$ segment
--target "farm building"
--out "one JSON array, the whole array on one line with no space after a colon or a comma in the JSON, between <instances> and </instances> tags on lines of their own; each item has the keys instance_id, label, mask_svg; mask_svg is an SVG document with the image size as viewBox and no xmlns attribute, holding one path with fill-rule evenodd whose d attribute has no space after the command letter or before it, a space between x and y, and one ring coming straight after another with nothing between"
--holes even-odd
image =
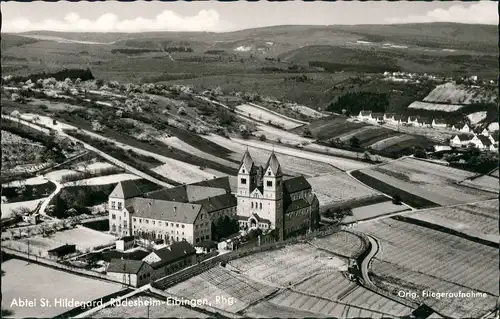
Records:
<instances>
[{"instance_id":1,"label":"farm building","mask_svg":"<svg viewBox=\"0 0 500 319\"><path fill-rule=\"evenodd\" d=\"M458 134L450 140L450 146L455 147L467 146L472 140L475 136L472 134Z\"/></svg>"},{"instance_id":2,"label":"farm building","mask_svg":"<svg viewBox=\"0 0 500 319\"><path fill-rule=\"evenodd\" d=\"M196 249L196 253L202 254L207 253L209 253L215 249L217 249L217 242L211 241L205 241L195 244L194 248Z\"/></svg>"},{"instance_id":3,"label":"farm building","mask_svg":"<svg viewBox=\"0 0 500 319\"><path fill-rule=\"evenodd\" d=\"M116 250L119 251L126 251L134 247L134 242L135 244L134 237L135 236L125 236L116 240Z\"/></svg>"},{"instance_id":4,"label":"farm building","mask_svg":"<svg viewBox=\"0 0 500 319\"><path fill-rule=\"evenodd\" d=\"M363 121L364 120L371 120L372 117L371 116L372 112L370 111L360 111L359 116L358 114L358 119Z\"/></svg>"},{"instance_id":5,"label":"farm building","mask_svg":"<svg viewBox=\"0 0 500 319\"><path fill-rule=\"evenodd\" d=\"M194 245L211 239L211 223L217 218L227 216L238 220L241 229L258 228L269 230L277 228L283 230L283 236L315 227L317 218L311 218L319 214L319 202L311 190L311 186L304 177L300 176L284 180L280 164L273 151L264 167L255 165L247 150L241 160L237 181L237 194L233 196L228 176L192 184L142 194L132 180L120 182L109 196L109 213L110 233L120 236L134 236L141 242L161 240L167 242L186 241Z\"/></svg>"},{"instance_id":6,"label":"farm building","mask_svg":"<svg viewBox=\"0 0 500 319\"><path fill-rule=\"evenodd\" d=\"M27 223L29 223L35 225L36 225L41 222L40 215L39 213L28 213L22 216L22 220Z\"/></svg>"},{"instance_id":7,"label":"farm building","mask_svg":"<svg viewBox=\"0 0 500 319\"><path fill-rule=\"evenodd\" d=\"M154 251L144 258L143 261L150 265L154 272L155 278L160 278L195 264L196 262L196 252L195 248L185 241L171 243L171 245Z\"/></svg>"},{"instance_id":8,"label":"farm building","mask_svg":"<svg viewBox=\"0 0 500 319\"><path fill-rule=\"evenodd\" d=\"M48 250L48 255L51 257L61 258L62 257L69 254L77 252L76 251L76 245L72 245L66 244L50 250Z\"/></svg>"},{"instance_id":9,"label":"farm building","mask_svg":"<svg viewBox=\"0 0 500 319\"><path fill-rule=\"evenodd\" d=\"M106 272L108 276L115 280L123 283L127 285L135 287L139 287L150 282L154 279L154 271L149 264L143 261L136 260L118 259L112 259L108 265Z\"/></svg>"},{"instance_id":10,"label":"farm building","mask_svg":"<svg viewBox=\"0 0 500 319\"><path fill-rule=\"evenodd\" d=\"M432 127L437 128L446 128L447 126L447 124L445 120L443 119L433 119L432 122Z\"/></svg>"}]
</instances>

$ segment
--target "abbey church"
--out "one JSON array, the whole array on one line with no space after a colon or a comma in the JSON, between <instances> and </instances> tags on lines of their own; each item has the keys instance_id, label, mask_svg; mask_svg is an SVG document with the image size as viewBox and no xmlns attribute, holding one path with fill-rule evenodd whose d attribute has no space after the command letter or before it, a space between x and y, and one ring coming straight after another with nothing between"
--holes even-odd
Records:
<instances>
[{"instance_id":1,"label":"abbey church","mask_svg":"<svg viewBox=\"0 0 500 319\"><path fill-rule=\"evenodd\" d=\"M264 231L276 229L281 239L316 228L319 223L319 203L317 198L312 192L311 186L303 176L285 176L274 150L265 165L258 167L247 150L240 163L236 184L232 188L228 176L146 193L142 193L132 180L120 182L109 196L108 208L109 212L110 233L120 236L133 236L153 241L161 240L165 242L186 241L192 244L200 243L211 239L211 223L221 217L227 216L237 220L241 230L260 228Z\"/></svg>"}]
</instances>

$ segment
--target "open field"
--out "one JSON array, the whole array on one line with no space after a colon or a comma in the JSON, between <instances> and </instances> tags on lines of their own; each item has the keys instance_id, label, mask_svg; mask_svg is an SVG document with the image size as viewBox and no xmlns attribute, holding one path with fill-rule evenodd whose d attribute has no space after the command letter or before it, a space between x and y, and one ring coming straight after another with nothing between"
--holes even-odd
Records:
<instances>
[{"instance_id":1,"label":"open field","mask_svg":"<svg viewBox=\"0 0 500 319\"><path fill-rule=\"evenodd\" d=\"M377 150L383 150L390 147L391 146L396 145L396 146L402 142L412 140L414 136L408 135L398 135L378 141L370 145L371 148Z\"/></svg>"},{"instance_id":2,"label":"open field","mask_svg":"<svg viewBox=\"0 0 500 319\"><path fill-rule=\"evenodd\" d=\"M40 235L22 239L18 241L10 240L4 243L9 247L22 251L28 251L28 246L31 253L37 255L44 257L48 256L47 251L66 244L75 244L78 251L84 252L95 247L114 243L116 237L78 225L77 228L56 232L48 237L44 237Z\"/></svg>"},{"instance_id":3,"label":"open field","mask_svg":"<svg viewBox=\"0 0 500 319\"><path fill-rule=\"evenodd\" d=\"M330 301L317 297L307 295L292 291L286 291L268 300L270 303L291 308L295 308L301 311L306 311L328 317L339 318L359 318L363 317L368 318L376 318L399 317L409 314L412 310L404 306L391 302L397 306L394 306L388 303L385 307L389 313L380 312L357 306L343 303ZM379 300L372 298L369 302L373 304L377 304L382 299L388 300L378 295ZM371 298L367 295L367 299Z\"/></svg>"},{"instance_id":4,"label":"open field","mask_svg":"<svg viewBox=\"0 0 500 319\"><path fill-rule=\"evenodd\" d=\"M361 253L364 248L364 244L362 240L357 236L349 232L344 231L340 231L331 235L315 239L310 243L314 246L320 249L322 249L347 258L355 257Z\"/></svg>"},{"instance_id":5,"label":"open field","mask_svg":"<svg viewBox=\"0 0 500 319\"><path fill-rule=\"evenodd\" d=\"M211 173L206 172L189 164L180 162L169 162L152 169L152 171L166 177L171 180L181 183L186 183L188 184L214 178L214 176L219 177L228 175L223 173L212 170Z\"/></svg>"},{"instance_id":6,"label":"open field","mask_svg":"<svg viewBox=\"0 0 500 319\"><path fill-rule=\"evenodd\" d=\"M291 175L298 175L313 176L331 173L339 171L330 165L323 163L304 159L282 154L277 154L278 159L283 168L283 173ZM243 155L247 148L244 144L240 143L238 139L230 139L214 134L208 135L203 137L210 141L232 150L231 158L237 161L241 161ZM265 164L271 154L271 151L255 147L248 146L248 149L255 161L261 165Z\"/></svg>"},{"instance_id":7,"label":"open field","mask_svg":"<svg viewBox=\"0 0 500 319\"><path fill-rule=\"evenodd\" d=\"M252 134L258 137L263 135L269 140L278 141L278 140L285 144L300 145L298 144L311 143L315 141L313 139L304 137L295 133L290 132L282 129L276 128L272 126L259 124L257 127L257 131L253 132Z\"/></svg>"},{"instance_id":8,"label":"open field","mask_svg":"<svg viewBox=\"0 0 500 319\"><path fill-rule=\"evenodd\" d=\"M358 224L358 230L375 237L378 241L381 247L375 258L424 274L436 277L442 280L461 285L471 290L480 291L498 296L499 292L498 281L498 248L491 247L439 231L405 222L397 221L391 218Z\"/></svg>"},{"instance_id":9,"label":"open field","mask_svg":"<svg viewBox=\"0 0 500 319\"><path fill-rule=\"evenodd\" d=\"M422 291L429 290L433 292L469 293L470 289L439 278L406 268L375 258L372 262L372 269L370 276L373 282L379 287L395 295L402 291L412 294L416 297L408 297L409 301L424 303L442 315L451 318L479 318L492 312L496 306L497 297L491 295L471 297L451 298L444 298L428 297L422 296Z\"/></svg>"},{"instance_id":10,"label":"open field","mask_svg":"<svg viewBox=\"0 0 500 319\"><path fill-rule=\"evenodd\" d=\"M13 213L13 210L23 207L27 208L31 210L34 210L40 202L42 202L48 198L47 197L43 198L22 202L6 203L2 203L1 206L1 218L4 218L11 217Z\"/></svg>"},{"instance_id":11,"label":"open field","mask_svg":"<svg viewBox=\"0 0 500 319\"><path fill-rule=\"evenodd\" d=\"M495 103L495 97L498 102L498 95L496 89L487 90L480 88L468 87L464 85L458 85L451 83L444 83L446 84L439 85L424 98L424 102L432 102L456 104L468 104L484 102L487 103Z\"/></svg>"},{"instance_id":12,"label":"open field","mask_svg":"<svg viewBox=\"0 0 500 319\"><path fill-rule=\"evenodd\" d=\"M203 299L208 301L209 305L227 311L235 313L247 307L251 304L269 295L277 290L276 288L254 281L249 278L230 271L222 267L218 266L167 289L166 292L189 299ZM219 300L226 297L225 301Z\"/></svg>"},{"instance_id":13,"label":"open field","mask_svg":"<svg viewBox=\"0 0 500 319\"><path fill-rule=\"evenodd\" d=\"M397 205L393 204L391 200L388 201L360 207L353 208L352 210L353 216L347 216L343 221L343 223L352 223L381 216L398 212L402 212L410 209L404 205Z\"/></svg>"},{"instance_id":14,"label":"open field","mask_svg":"<svg viewBox=\"0 0 500 319\"><path fill-rule=\"evenodd\" d=\"M299 282L307 277L317 273L322 272L345 270L347 266L343 260L328 253L322 252L311 246L306 244L295 244L281 249L255 254L234 260L228 264L236 268L245 275L256 280L267 283L271 285L285 286Z\"/></svg>"},{"instance_id":15,"label":"open field","mask_svg":"<svg viewBox=\"0 0 500 319\"><path fill-rule=\"evenodd\" d=\"M457 183L467 178L475 175L473 173L411 158L404 158L373 168L369 168L359 171L362 173L391 186L439 205L450 205L459 204L494 198L495 194L460 185ZM377 190L379 185L369 185Z\"/></svg>"},{"instance_id":16,"label":"open field","mask_svg":"<svg viewBox=\"0 0 500 319\"><path fill-rule=\"evenodd\" d=\"M348 294L351 289L355 289L359 285L355 282L351 281L347 278L347 275L339 271L339 272L320 273L310 277L306 280L294 286L294 290L321 297L326 299L339 301L344 298L346 294Z\"/></svg>"},{"instance_id":17,"label":"open field","mask_svg":"<svg viewBox=\"0 0 500 319\"><path fill-rule=\"evenodd\" d=\"M37 176L28 179L22 180L18 180L9 182L2 185L2 187L18 187L31 185L33 186L37 185L41 185L47 183L47 180L45 179L41 176Z\"/></svg>"},{"instance_id":18,"label":"open field","mask_svg":"<svg viewBox=\"0 0 500 319\"><path fill-rule=\"evenodd\" d=\"M338 202L367 197L379 194L343 172L339 172L334 174L323 175L316 177L309 178L308 181L311 185L314 192L318 198L320 205L324 205Z\"/></svg>"},{"instance_id":19,"label":"open field","mask_svg":"<svg viewBox=\"0 0 500 319\"><path fill-rule=\"evenodd\" d=\"M468 186L474 188L483 190L491 192L498 192L499 190L499 183L498 179L493 176L488 175L484 175L476 178L468 179L467 179L459 183L462 185Z\"/></svg>"},{"instance_id":20,"label":"open field","mask_svg":"<svg viewBox=\"0 0 500 319\"><path fill-rule=\"evenodd\" d=\"M146 318L149 314L149 318L208 318L209 316L189 308L176 305L167 305L164 300L148 296L134 296L126 300L134 306L118 306L105 308L94 313L90 318ZM145 304L149 302L149 307Z\"/></svg>"},{"instance_id":21,"label":"open field","mask_svg":"<svg viewBox=\"0 0 500 319\"><path fill-rule=\"evenodd\" d=\"M304 150L296 149L284 146L279 145L275 145L268 143L260 141L250 140L245 140L233 138L233 140L245 145L252 146L256 148L272 151L274 149L275 152L279 154L283 154L292 156L296 158L301 158L324 163L329 164L338 169L343 170L347 170L360 169L365 167L370 166L369 164L359 161L332 156L315 153Z\"/></svg>"},{"instance_id":22,"label":"open field","mask_svg":"<svg viewBox=\"0 0 500 319\"><path fill-rule=\"evenodd\" d=\"M498 243L500 239L498 231L498 212L499 202L497 198L493 200L484 201L473 204L467 204L450 207L445 207L425 210L408 213L403 215L405 217L445 227L473 237L490 241L494 243Z\"/></svg>"},{"instance_id":23,"label":"open field","mask_svg":"<svg viewBox=\"0 0 500 319\"><path fill-rule=\"evenodd\" d=\"M223 159L223 158L205 152L189 144L174 136L175 137L167 137L161 138L158 140L165 144L169 147L172 147L194 155L220 164L232 168L237 169L240 167L237 163Z\"/></svg>"},{"instance_id":24,"label":"open field","mask_svg":"<svg viewBox=\"0 0 500 319\"><path fill-rule=\"evenodd\" d=\"M325 140L341 136L357 129L368 126L367 124L363 123L357 123L346 121L347 117L343 116L334 115L311 122L308 126L300 127L292 131L299 133L303 131L303 129L307 127L315 138L321 140Z\"/></svg>"},{"instance_id":25,"label":"open field","mask_svg":"<svg viewBox=\"0 0 500 319\"><path fill-rule=\"evenodd\" d=\"M454 112L464 107L463 105L449 104L442 104L425 102L415 101L408 106L409 109L419 109L432 111L453 112Z\"/></svg>"},{"instance_id":26,"label":"open field","mask_svg":"<svg viewBox=\"0 0 500 319\"><path fill-rule=\"evenodd\" d=\"M117 183L121 181L129 180L133 180L140 179L141 177L128 173L122 173L120 174L108 175L79 180L77 181L65 183L64 186L90 185L104 185L113 183Z\"/></svg>"},{"instance_id":27,"label":"open field","mask_svg":"<svg viewBox=\"0 0 500 319\"><path fill-rule=\"evenodd\" d=\"M244 115L265 123L269 123L283 127L285 129L292 129L302 125L303 124L288 119L282 116L278 115L263 108L256 107L252 105L246 104L242 104L237 106L236 105L236 110L240 112Z\"/></svg>"},{"instance_id":28,"label":"open field","mask_svg":"<svg viewBox=\"0 0 500 319\"><path fill-rule=\"evenodd\" d=\"M54 301L58 299L85 302L95 300L118 291L121 289L121 285L88 278L71 274L32 263L27 264L27 262L16 259L11 259L2 263L2 271L6 273L2 275L2 310L7 310L12 311L12 315L18 318L39 317L53 317L63 313L72 309L61 305L56 305ZM37 300L35 307L10 306L13 299L20 300ZM50 306L42 305L42 298L51 303Z\"/></svg>"}]
</instances>

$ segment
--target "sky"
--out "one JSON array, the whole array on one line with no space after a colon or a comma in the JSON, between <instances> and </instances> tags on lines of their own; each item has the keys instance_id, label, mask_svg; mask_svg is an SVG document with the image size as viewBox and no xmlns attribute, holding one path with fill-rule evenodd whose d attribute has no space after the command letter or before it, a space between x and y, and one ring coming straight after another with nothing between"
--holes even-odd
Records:
<instances>
[{"instance_id":1,"label":"sky","mask_svg":"<svg viewBox=\"0 0 500 319\"><path fill-rule=\"evenodd\" d=\"M262 1L258 2L246 2L242 1L228 2L202 1L184 2L147 2L143 1L129 2L108 1L100 2L44 2L40 1L24 2L2 1L2 32L23 32L35 30L45 30L69 32L135 32L158 31L206 31L221 32L276 25L304 25L375 24L429 22L452 22L490 24L498 24L498 3L494 1L462 2L457 1L409 2L405 1L395 2L379 1L357 2L305 2L301 1L275 2Z\"/></svg>"}]
</instances>

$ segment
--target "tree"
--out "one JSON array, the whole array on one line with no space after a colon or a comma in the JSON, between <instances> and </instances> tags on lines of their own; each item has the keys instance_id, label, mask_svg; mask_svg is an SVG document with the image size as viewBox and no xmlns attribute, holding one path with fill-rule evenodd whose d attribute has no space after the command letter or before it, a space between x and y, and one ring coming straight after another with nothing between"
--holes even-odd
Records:
<instances>
[{"instance_id":1,"label":"tree","mask_svg":"<svg viewBox=\"0 0 500 319\"><path fill-rule=\"evenodd\" d=\"M370 161L371 161L371 157L369 152L367 151L365 151L363 155L365 160Z\"/></svg>"},{"instance_id":2,"label":"tree","mask_svg":"<svg viewBox=\"0 0 500 319\"><path fill-rule=\"evenodd\" d=\"M242 130L240 133L243 139L248 139L250 136L250 134L248 130Z\"/></svg>"},{"instance_id":3,"label":"tree","mask_svg":"<svg viewBox=\"0 0 500 319\"><path fill-rule=\"evenodd\" d=\"M360 141L358 137L354 136L349 139L350 146L353 148L360 148Z\"/></svg>"},{"instance_id":4,"label":"tree","mask_svg":"<svg viewBox=\"0 0 500 319\"><path fill-rule=\"evenodd\" d=\"M398 205L402 205L402 201L400 195L397 194L393 196L393 204Z\"/></svg>"},{"instance_id":5,"label":"tree","mask_svg":"<svg viewBox=\"0 0 500 319\"><path fill-rule=\"evenodd\" d=\"M307 128L304 128L303 132L303 136L307 138L311 138L313 137L312 133L310 129L306 127Z\"/></svg>"},{"instance_id":6,"label":"tree","mask_svg":"<svg viewBox=\"0 0 500 319\"><path fill-rule=\"evenodd\" d=\"M259 140L262 141L266 141L267 138L266 137L263 133L261 136L260 134Z\"/></svg>"}]
</instances>

